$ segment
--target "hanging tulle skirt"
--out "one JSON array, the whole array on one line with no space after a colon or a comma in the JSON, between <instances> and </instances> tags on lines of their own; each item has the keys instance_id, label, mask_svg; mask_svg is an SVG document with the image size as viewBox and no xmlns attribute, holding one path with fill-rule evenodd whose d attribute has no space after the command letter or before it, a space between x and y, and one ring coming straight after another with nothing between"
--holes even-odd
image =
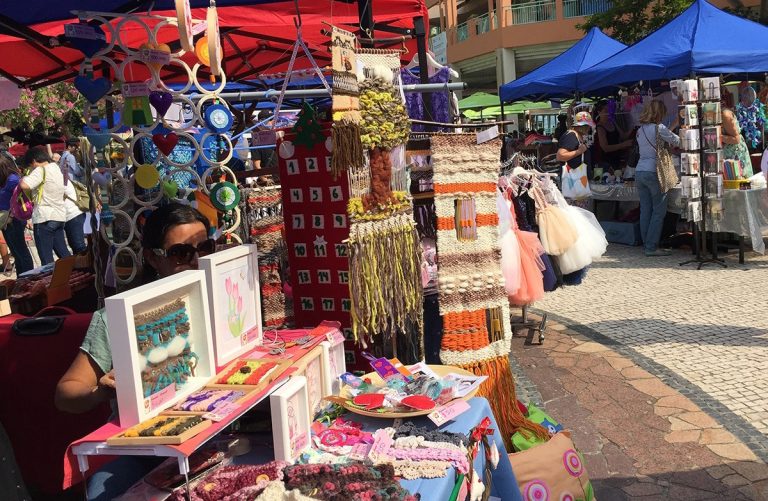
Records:
<instances>
[{"instance_id":1,"label":"hanging tulle skirt","mask_svg":"<svg viewBox=\"0 0 768 501\"><path fill-rule=\"evenodd\" d=\"M521 262L519 244L517 236L513 230L513 225L511 209L511 203L503 197L502 193L497 193L497 210L499 217L498 227L499 229L499 242L501 250L501 261L502 271L505 281L505 289L508 296L516 294L520 288L521 278Z\"/></svg>"},{"instance_id":2,"label":"hanging tulle skirt","mask_svg":"<svg viewBox=\"0 0 768 501\"><path fill-rule=\"evenodd\" d=\"M547 206L538 210L536 217L541 243L547 254L559 256L568 251L576 242L578 238L578 233L565 212L559 208L554 206Z\"/></svg>"},{"instance_id":3,"label":"hanging tulle skirt","mask_svg":"<svg viewBox=\"0 0 768 501\"><path fill-rule=\"evenodd\" d=\"M520 265L521 275L520 286L517 292L509 297L511 303L517 305L522 305L529 304L543 298L544 294L544 288L542 272L545 268L544 264L541 259L544 250L538 237L535 233L526 231L516 230L515 232L518 240L520 253Z\"/></svg>"},{"instance_id":4,"label":"hanging tulle skirt","mask_svg":"<svg viewBox=\"0 0 768 501\"><path fill-rule=\"evenodd\" d=\"M590 265L592 261L605 253L608 244L604 232L592 213L578 207L568 205L563 209L572 227L576 229L578 236L575 244L557 258L561 271L564 275L576 272Z\"/></svg>"}]
</instances>

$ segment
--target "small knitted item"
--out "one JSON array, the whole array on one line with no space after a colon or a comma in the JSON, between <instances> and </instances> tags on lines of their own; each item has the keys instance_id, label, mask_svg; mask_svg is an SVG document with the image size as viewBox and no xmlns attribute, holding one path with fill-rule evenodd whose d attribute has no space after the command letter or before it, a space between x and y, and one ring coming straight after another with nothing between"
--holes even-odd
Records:
<instances>
[{"instance_id":1,"label":"small knitted item","mask_svg":"<svg viewBox=\"0 0 768 501\"><path fill-rule=\"evenodd\" d=\"M196 481L194 486L189 493L189 501L232 501L252 498L272 481L283 479L283 471L288 463L281 461L276 461L261 465L254 466L236 465L221 467L202 477ZM186 489L182 487L176 490L169 499L173 501L185 501L186 497Z\"/></svg>"},{"instance_id":2,"label":"small knitted item","mask_svg":"<svg viewBox=\"0 0 768 501\"><path fill-rule=\"evenodd\" d=\"M475 134L438 134L431 138L436 213L438 218L437 245L439 250L438 271L440 312L443 318L443 332L440 355L443 364L459 366L476 374L488 376L477 395L487 396L508 448L511 435L520 428L532 430L536 435L549 436L542 427L526 420L516 406L515 385L509 365L511 338L509 306L501 266L496 197L501 141L493 140L477 145ZM472 210L456 214L461 201L469 200ZM471 225L472 231L459 238L457 219L463 227ZM471 220L465 222L468 213Z\"/></svg>"},{"instance_id":3,"label":"small knitted item","mask_svg":"<svg viewBox=\"0 0 768 501\"><path fill-rule=\"evenodd\" d=\"M266 488L256 497L254 501L308 501L317 500L318 498L303 495L299 490L295 489L288 491L286 490L285 485L282 481L273 481L268 484Z\"/></svg>"},{"instance_id":4,"label":"small knitted item","mask_svg":"<svg viewBox=\"0 0 768 501\"><path fill-rule=\"evenodd\" d=\"M415 497L411 495L401 486L395 477L395 471L392 465L386 464L374 466L368 466L360 462L354 462L344 465L313 464L309 465L294 465L286 467L284 471L286 489L298 489L303 494L327 501L347 501L351 500L360 501L376 500L389 501L417 501Z\"/></svg>"},{"instance_id":5,"label":"small knitted item","mask_svg":"<svg viewBox=\"0 0 768 501\"><path fill-rule=\"evenodd\" d=\"M173 409L179 411L202 412L209 412L226 402L233 402L243 397L245 393L241 391L225 390L200 390L190 395L182 402L175 405Z\"/></svg>"},{"instance_id":6,"label":"small knitted item","mask_svg":"<svg viewBox=\"0 0 768 501\"><path fill-rule=\"evenodd\" d=\"M264 380L276 369L278 364L275 362L252 360L241 360L234 363L217 381L218 384L243 385L257 385Z\"/></svg>"}]
</instances>

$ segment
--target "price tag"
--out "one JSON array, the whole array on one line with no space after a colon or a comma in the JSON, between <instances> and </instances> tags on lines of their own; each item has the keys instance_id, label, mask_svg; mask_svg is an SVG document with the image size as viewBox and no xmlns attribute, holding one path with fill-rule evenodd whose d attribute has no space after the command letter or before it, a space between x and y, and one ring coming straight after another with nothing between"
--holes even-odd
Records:
<instances>
[{"instance_id":1,"label":"price tag","mask_svg":"<svg viewBox=\"0 0 768 501\"><path fill-rule=\"evenodd\" d=\"M339 329L335 329L327 333L326 336L327 340L331 343L331 347L334 347L344 342L344 337Z\"/></svg>"},{"instance_id":2,"label":"price tag","mask_svg":"<svg viewBox=\"0 0 768 501\"><path fill-rule=\"evenodd\" d=\"M139 58L142 62L154 64L163 65L169 64L170 60L170 53L159 50L153 49L142 49L139 54Z\"/></svg>"},{"instance_id":3,"label":"price tag","mask_svg":"<svg viewBox=\"0 0 768 501\"><path fill-rule=\"evenodd\" d=\"M130 83L122 83L122 91L123 95L127 98L136 97L142 97L149 96L150 91L149 86L147 82L134 82Z\"/></svg>"},{"instance_id":4,"label":"price tag","mask_svg":"<svg viewBox=\"0 0 768 501\"><path fill-rule=\"evenodd\" d=\"M96 29L92 26L86 23L65 24L65 36L68 38L78 38L92 40L101 40L106 41L106 37L104 33Z\"/></svg>"},{"instance_id":5,"label":"price tag","mask_svg":"<svg viewBox=\"0 0 768 501\"><path fill-rule=\"evenodd\" d=\"M495 138L499 135L499 131L497 126L494 126L476 133L477 144L481 144L491 140Z\"/></svg>"},{"instance_id":6,"label":"price tag","mask_svg":"<svg viewBox=\"0 0 768 501\"><path fill-rule=\"evenodd\" d=\"M461 414L470 409L470 405L464 400L455 400L435 410L427 416L436 426L441 426L447 422L454 419Z\"/></svg>"},{"instance_id":7,"label":"price tag","mask_svg":"<svg viewBox=\"0 0 768 501\"><path fill-rule=\"evenodd\" d=\"M151 395L148 400L149 406L149 411L156 409L160 407L164 404L172 400L175 396L175 385L172 384L157 392Z\"/></svg>"},{"instance_id":8,"label":"price tag","mask_svg":"<svg viewBox=\"0 0 768 501\"><path fill-rule=\"evenodd\" d=\"M211 411L203 415L202 418L210 420L216 422L222 421L228 416L238 410L240 407L239 405L233 402L226 402L222 404L217 406Z\"/></svg>"}]
</instances>

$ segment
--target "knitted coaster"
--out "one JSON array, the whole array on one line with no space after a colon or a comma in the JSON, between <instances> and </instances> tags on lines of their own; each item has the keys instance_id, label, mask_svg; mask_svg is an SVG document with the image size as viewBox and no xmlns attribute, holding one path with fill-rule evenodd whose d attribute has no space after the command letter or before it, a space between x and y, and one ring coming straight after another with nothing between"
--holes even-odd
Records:
<instances>
[{"instance_id":1,"label":"knitted coaster","mask_svg":"<svg viewBox=\"0 0 768 501\"><path fill-rule=\"evenodd\" d=\"M435 203L438 222L437 238L438 258L439 307L444 321L440 357L444 364L462 367L476 374L489 376L477 394L488 397L508 449L512 434L519 428L530 429L538 435L547 436L545 429L526 420L517 408L515 386L508 360L512 335L509 317L509 308L501 267L501 253L498 241L498 216L496 210L496 193L501 142L497 139L476 145L476 134L438 134L431 138L434 174ZM456 228L460 222L463 227L471 227L472 239L460 238ZM468 212L457 214L457 207L474 204L470 220L466 221Z\"/></svg>"}]
</instances>

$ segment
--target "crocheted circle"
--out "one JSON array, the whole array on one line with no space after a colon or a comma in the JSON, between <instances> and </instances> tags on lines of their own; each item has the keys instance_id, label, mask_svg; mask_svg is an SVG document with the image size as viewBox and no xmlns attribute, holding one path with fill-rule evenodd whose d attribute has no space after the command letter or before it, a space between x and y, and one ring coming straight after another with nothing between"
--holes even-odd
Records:
<instances>
[{"instance_id":1,"label":"crocheted circle","mask_svg":"<svg viewBox=\"0 0 768 501\"><path fill-rule=\"evenodd\" d=\"M569 492L563 492L560 497L560 501L575 501L575 499L573 495Z\"/></svg>"},{"instance_id":2,"label":"crocheted circle","mask_svg":"<svg viewBox=\"0 0 768 501\"><path fill-rule=\"evenodd\" d=\"M542 480L532 480L525 485L523 489L523 495L527 501L549 501L550 492L548 487Z\"/></svg>"},{"instance_id":3,"label":"crocheted circle","mask_svg":"<svg viewBox=\"0 0 768 501\"><path fill-rule=\"evenodd\" d=\"M582 475L584 470L582 465L581 459L576 451L571 448L564 453L563 457L563 461L566 469L570 475L574 477L578 477Z\"/></svg>"}]
</instances>

